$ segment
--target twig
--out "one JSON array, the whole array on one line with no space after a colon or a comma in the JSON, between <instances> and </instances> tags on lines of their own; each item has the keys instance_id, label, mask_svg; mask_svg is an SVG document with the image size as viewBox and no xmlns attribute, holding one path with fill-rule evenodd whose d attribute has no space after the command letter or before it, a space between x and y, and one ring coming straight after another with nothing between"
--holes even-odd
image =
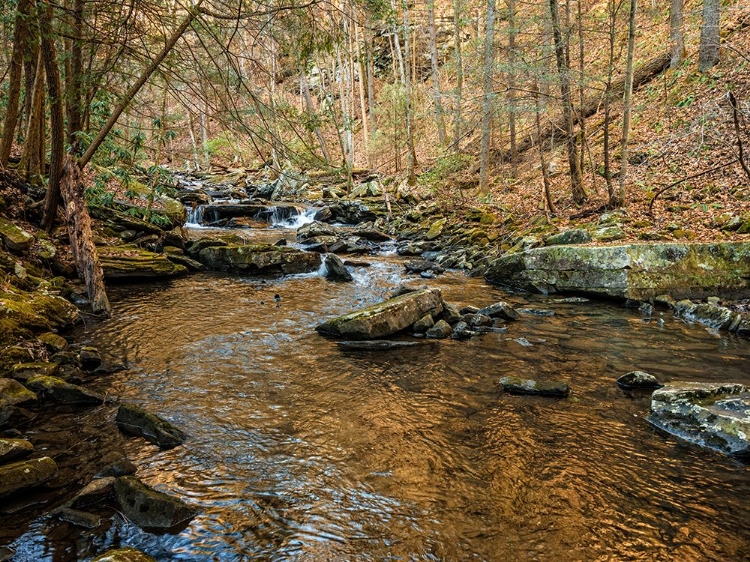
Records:
<instances>
[{"instance_id":1,"label":"twig","mask_svg":"<svg viewBox=\"0 0 750 562\"><path fill-rule=\"evenodd\" d=\"M742 142L738 110L737 101L733 93L730 90L727 95L732 108L735 133L737 138L738 150L738 159L741 166L749 179L750 179L750 169L744 159L743 143Z\"/></svg>"},{"instance_id":2,"label":"twig","mask_svg":"<svg viewBox=\"0 0 750 562\"><path fill-rule=\"evenodd\" d=\"M686 181L711 173L729 166L736 162L733 160L709 169L683 178L665 186L656 192L650 201L648 213L653 216L653 204L660 195L670 189Z\"/></svg>"}]
</instances>

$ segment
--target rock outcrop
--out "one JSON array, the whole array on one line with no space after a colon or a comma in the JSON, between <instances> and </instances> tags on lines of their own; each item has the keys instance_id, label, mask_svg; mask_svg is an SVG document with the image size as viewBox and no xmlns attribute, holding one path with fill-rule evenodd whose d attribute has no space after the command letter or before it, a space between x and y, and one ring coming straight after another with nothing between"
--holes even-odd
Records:
<instances>
[{"instance_id":1,"label":"rock outcrop","mask_svg":"<svg viewBox=\"0 0 750 562\"><path fill-rule=\"evenodd\" d=\"M198 254L198 260L210 269L225 271L233 271L254 274L285 274L306 273L314 271L320 267L321 259L318 254L302 251L289 247L266 244L213 246L204 248Z\"/></svg>"},{"instance_id":2,"label":"rock outcrop","mask_svg":"<svg viewBox=\"0 0 750 562\"><path fill-rule=\"evenodd\" d=\"M186 273L188 268L172 262L163 254L147 251L132 245L99 247L98 251L105 278L109 280L116 279L121 280L172 277Z\"/></svg>"},{"instance_id":3,"label":"rock outcrop","mask_svg":"<svg viewBox=\"0 0 750 562\"><path fill-rule=\"evenodd\" d=\"M590 247L582 246L551 246L505 255L493 261L486 272L486 280L495 284L520 287L541 292L577 292L614 297L647 300L666 293L677 299L705 297L715 295L725 298L750 298L750 242L733 243L661 243Z\"/></svg>"}]
</instances>

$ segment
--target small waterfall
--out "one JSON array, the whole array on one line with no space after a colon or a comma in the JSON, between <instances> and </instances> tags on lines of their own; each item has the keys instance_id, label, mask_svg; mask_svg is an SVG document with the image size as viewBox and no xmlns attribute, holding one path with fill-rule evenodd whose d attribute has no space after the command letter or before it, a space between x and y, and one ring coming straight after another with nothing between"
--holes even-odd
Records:
<instances>
[{"instance_id":1,"label":"small waterfall","mask_svg":"<svg viewBox=\"0 0 750 562\"><path fill-rule=\"evenodd\" d=\"M290 216L290 212L294 212L298 210L287 207L272 207L271 225L277 227L282 228L297 229L304 225L314 221L314 217L319 209L315 208L308 208L301 212Z\"/></svg>"},{"instance_id":2,"label":"small waterfall","mask_svg":"<svg viewBox=\"0 0 750 562\"><path fill-rule=\"evenodd\" d=\"M197 205L188 209L188 214L186 224L186 226L193 227L199 227L203 225L204 215L204 205Z\"/></svg>"}]
</instances>

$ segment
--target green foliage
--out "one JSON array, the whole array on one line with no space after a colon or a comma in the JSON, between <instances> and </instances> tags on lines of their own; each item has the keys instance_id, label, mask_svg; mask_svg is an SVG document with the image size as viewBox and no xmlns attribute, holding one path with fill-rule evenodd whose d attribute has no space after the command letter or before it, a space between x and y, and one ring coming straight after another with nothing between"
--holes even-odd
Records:
<instances>
[{"instance_id":1,"label":"green foliage","mask_svg":"<svg viewBox=\"0 0 750 562\"><path fill-rule=\"evenodd\" d=\"M470 165L473 160L472 155L457 153L451 153L440 158L434 163L430 170L421 174L418 179L418 183L434 190L436 188L441 187L443 183L453 175L464 170Z\"/></svg>"}]
</instances>

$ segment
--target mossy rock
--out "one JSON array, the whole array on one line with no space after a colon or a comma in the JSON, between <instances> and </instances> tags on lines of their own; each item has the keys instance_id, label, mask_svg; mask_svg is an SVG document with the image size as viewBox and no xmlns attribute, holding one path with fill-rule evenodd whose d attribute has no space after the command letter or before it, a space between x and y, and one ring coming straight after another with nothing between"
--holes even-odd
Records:
<instances>
[{"instance_id":1,"label":"mossy rock","mask_svg":"<svg viewBox=\"0 0 750 562\"><path fill-rule=\"evenodd\" d=\"M13 365L9 374L13 378L19 380L24 381L37 376L52 376L56 374L59 369L59 364L52 362L26 362Z\"/></svg>"},{"instance_id":2,"label":"mossy rock","mask_svg":"<svg viewBox=\"0 0 750 562\"><path fill-rule=\"evenodd\" d=\"M443 232L445 226L447 222L447 218L442 218L432 222L425 236L426 240L433 240L439 237Z\"/></svg>"},{"instance_id":3,"label":"mossy rock","mask_svg":"<svg viewBox=\"0 0 750 562\"><path fill-rule=\"evenodd\" d=\"M61 328L70 326L79 320L79 311L73 304L59 296L47 294L43 291L30 292L19 290L0 290L0 329L0 343L5 344L12 343L21 336L27 337L30 331L49 331L54 328Z\"/></svg>"},{"instance_id":4,"label":"mossy rock","mask_svg":"<svg viewBox=\"0 0 750 562\"><path fill-rule=\"evenodd\" d=\"M15 406L29 402L35 401L37 398L36 394L26 388L17 381L7 378L0 378L0 425L4 424L10 417L14 410Z\"/></svg>"},{"instance_id":5,"label":"mossy rock","mask_svg":"<svg viewBox=\"0 0 750 562\"><path fill-rule=\"evenodd\" d=\"M305 252L289 247L264 244L241 245L215 246L203 248L198 255L198 260L210 269L225 271L234 271L255 274L290 274L311 272L317 270L321 264L321 258L317 253Z\"/></svg>"},{"instance_id":6,"label":"mossy rock","mask_svg":"<svg viewBox=\"0 0 750 562\"><path fill-rule=\"evenodd\" d=\"M34 236L17 226L13 223L4 218L0 217L0 240L8 250L16 252L23 252L28 250L33 244L35 239Z\"/></svg>"},{"instance_id":7,"label":"mossy rock","mask_svg":"<svg viewBox=\"0 0 750 562\"><path fill-rule=\"evenodd\" d=\"M165 255L144 250L133 245L122 245L99 248L99 256L104 273L105 279L134 279L174 277L186 273L188 268L171 262Z\"/></svg>"},{"instance_id":8,"label":"mossy rock","mask_svg":"<svg viewBox=\"0 0 750 562\"><path fill-rule=\"evenodd\" d=\"M42 343L44 343L48 350L54 352L65 351L68 347L68 342L62 337L57 334L51 332L47 332L40 335L38 338Z\"/></svg>"},{"instance_id":9,"label":"mossy rock","mask_svg":"<svg viewBox=\"0 0 750 562\"><path fill-rule=\"evenodd\" d=\"M92 562L156 562L154 559L141 551L133 548L122 548L110 550L96 557Z\"/></svg>"},{"instance_id":10,"label":"mossy rock","mask_svg":"<svg viewBox=\"0 0 750 562\"><path fill-rule=\"evenodd\" d=\"M28 348L20 346L13 345L0 348L0 377L10 372L13 366L20 363L25 363L32 360L32 356Z\"/></svg>"}]
</instances>

